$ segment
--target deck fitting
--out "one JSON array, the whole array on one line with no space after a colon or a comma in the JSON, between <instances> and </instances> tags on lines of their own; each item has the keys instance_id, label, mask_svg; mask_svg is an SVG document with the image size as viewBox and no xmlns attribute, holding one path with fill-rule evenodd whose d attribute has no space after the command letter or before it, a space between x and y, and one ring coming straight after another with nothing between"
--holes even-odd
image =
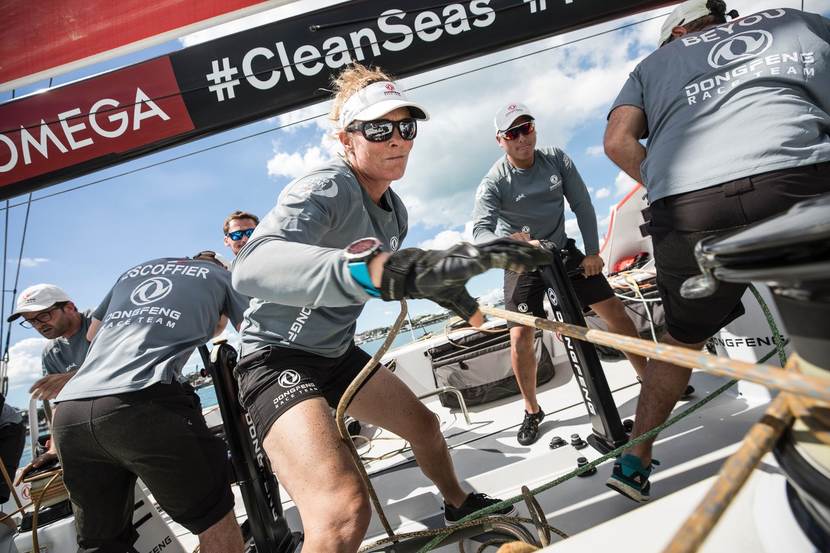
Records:
<instances>
[{"instance_id":1,"label":"deck fitting","mask_svg":"<svg viewBox=\"0 0 830 553\"><path fill-rule=\"evenodd\" d=\"M585 448L588 444L576 433L571 435L570 443L575 449L579 450Z\"/></svg>"},{"instance_id":2,"label":"deck fitting","mask_svg":"<svg viewBox=\"0 0 830 553\"><path fill-rule=\"evenodd\" d=\"M591 467L590 469L576 476L580 477L587 477L597 473L596 467ZM588 461L586 457L579 457L577 460L577 468L580 468L588 464Z\"/></svg>"}]
</instances>

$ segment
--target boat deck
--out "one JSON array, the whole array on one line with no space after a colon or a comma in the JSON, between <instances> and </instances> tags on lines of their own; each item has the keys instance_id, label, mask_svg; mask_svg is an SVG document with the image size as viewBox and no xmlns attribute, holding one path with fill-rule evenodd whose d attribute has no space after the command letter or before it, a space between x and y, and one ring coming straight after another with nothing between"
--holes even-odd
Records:
<instances>
[{"instance_id":1,"label":"boat deck","mask_svg":"<svg viewBox=\"0 0 830 553\"><path fill-rule=\"evenodd\" d=\"M602 536L619 551L659 551L706 490L706 482L716 474L725 458L733 452L749 427L761 417L770 398L752 387L734 387L660 435L654 454L663 463L652 475L652 504L643 507L607 488L604 483L611 471L611 460L600 465L595 475L569 480L536 496L551 524L574 538L557 543L554 536L554 551L575 551L583 533ZM540 427L540 440L527 448L514 439L523 414L521 398L517 396L470 408L471 425L467 425L460 411L444 408L434 396L426 403L440 418L455 467L465 486L502 499L518 495L523 484L533 489L575 470L578 456L592 461L602 455L591 446L578 450L569 445L551 450L548 442L557 435L569 442L572 433L586 439L591 427L573 373L562 357L557 358L555 377L539 389L539 401L547 415ZM358 448L363 457L376 459L366 465L390 523L397 533L443 527L442 501L435 487L421 472L403 441L381 429L365 426L360 433L371 440ZM632 368L626 361L602 363L622 419L633 418L639 387ZM722 386L727 380L696 371L691 379L696 391L690 400L677 403L680 410ZM283 507L292 530L302 529L296 508L283 491ZM365 545L386 536L377 516L373 516ZM194 537L181 530L176 532L189 551L197 543ZM739 533L742 540L759 533L757 528ZM238 497L236 510L240 520L245 519L241 501ZM458 544L448 544L437 551L458 551ZM763 465L762 475L776 472L774 465ZM618 524L635 524L643 527L635 532ZM519 514L527 517L527 508L519 504ZM394 551L416 550L399 544ZM741 546L739 550L760 550Z\"/></svg>"}]
</instances>

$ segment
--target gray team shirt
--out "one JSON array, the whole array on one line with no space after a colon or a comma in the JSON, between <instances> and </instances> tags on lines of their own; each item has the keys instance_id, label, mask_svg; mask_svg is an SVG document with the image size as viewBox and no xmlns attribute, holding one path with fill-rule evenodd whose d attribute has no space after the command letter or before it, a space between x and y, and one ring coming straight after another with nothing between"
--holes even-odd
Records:
<instances>
[{"instance_id":1,"label":"gray team shirt","mask_svg":"<svg viewBox=\"0 0 830 553\"><path fill-rule=\"evenodd\" d=\"M505 155L494 164L479 185L476 194L473 216L473 234L476 242L485 242L517 232L529 233L532 239L549 240L564 248L567 237L565 231L565 199L576 216L587 255L593 255L599 252L596 215L587 188L571 159L559 148L549 147L535 150L533 165L527 169L520 169L512 166Z\"/></svg>"},{"instance_id":2,"label":"gray team shirt","mask_svg":"<svg viewBox=\"0 0 830 553\"><path fill-rule=\"evenodd\" d=\"M0 427L10 424L20 424L22 421L22 417L18 411L13 407L7 403L5 403L0 411Z\"/></svg>"},{"instance_id":3,"label":"gray team shirt","mask_svg":"<svg viewBox=\"0 0 830 553\"><path fill-rule=\"evenodd\" d=\"M399 197L390 188L385 192L380 206L373 202L344 161L335 160L290 183L282 192L275 206L259 224L249 241L234 261L233 282L237 291L252 297L242 330L242 355L270 345L294 348L331 358L344 354L353 340L357 318L370 297L352 277L342 252L354 240L366 237L377 237L388 251L396 251L407 233L407 212Z\"/></svg>"},{"instance_id":4,"label":"gray team shirt","mask_svg":"<svg viewBox=\"0 0 830 553\"><path fill-rule=\"evenodd\" d=\"M174 258L160 258L135 266L122 275L102 303L103 319L82 366L57 397L56 401L91 398L140 390L157 383L169 383L178 377L184 364L195 348L211 339L221 314L226 314L235 325L241 322L246 300L232 290L229 271L209 261Z\"/></svg>"},{"instance_id":5,"label":"gray team shirt","mask_svg":"<svg viewBox=\"0 0 830 553\"><path fill-rule=\"evenodd\" d=\"M819 16L789 9L770 9L697 33L687 35L657 50L640 63L631 74L612 107L631 104L644 110L648 127L647 156L640 167L651 203L661 198L712 186L753 174L830 161L830 21Z\"/></svg>"},{"instance_id":6,"label":"gray team shirt","mask_svg":"<svg viewBox=\"0 0 830 553\"><path fill-rule=\"evenodd\" d=\"M42 353L42 364L45 374L60 374L75 370L80 367L84 360L90 345L86 337L92 317L101 318L103 314L93 313L88 310L80 313L81 317L81 326L77 333L68 338L60 337L48 341Z\"/></svg>"}]
</instances>

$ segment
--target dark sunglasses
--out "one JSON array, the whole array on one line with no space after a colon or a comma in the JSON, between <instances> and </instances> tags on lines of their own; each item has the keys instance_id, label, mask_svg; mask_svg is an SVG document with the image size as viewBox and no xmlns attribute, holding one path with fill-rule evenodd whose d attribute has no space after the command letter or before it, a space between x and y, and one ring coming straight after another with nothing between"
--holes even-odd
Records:
<instances>
[{"instance_id":1,"label":"dark sunglasses","mask_svg":"<svg viewBox=\"0 0 830 553\"><path fill-rule=\"evenodd\" d=\"M250 238L253 233L255 229L253 228L242 230L238 230L227 233L227 236L233 241L237 241L241 240L243 236Z\"/></svg>"},{"instance_id":2,"label":"dark sunglasses","mask_svg":"<svg viewBox=\"0 0 830 553\"><path fill-rule=\"evenodd\" d=\"M521 135L529 135L535 131L535 123L532 121L528 121L524 123L500 132L499 135L506 140L509 141L516 139Z\"/></svg>"},{"instance_id":3,"label":"dark sunglasses","mask_svg":"<svg viewBox=\"0 0 830 553\"><path fill-rule=\"evenodd\" d=\"M62 309L65 303L60 303L49 309L35 316L30 319L24 319L19 322L20 326L27 328L33 328L35 323L47 323L52 319L52 315L54 311Z\"/></svg>"},{"instance_id":4,"label":"dark sunglasses","mask_svg":"<svg viewBox=\"0 0 830 553\"><path fill-rule=\"evenodd\" d=\"M373 142L384 142L390 140L396 126L402 139L409 141L414 139L417 134L417 121L413 118L409 118L397 121L383 119L361 122L354 122L346 127L347 132L361 132L366 140Z\"/></svg>"}]
</instances>

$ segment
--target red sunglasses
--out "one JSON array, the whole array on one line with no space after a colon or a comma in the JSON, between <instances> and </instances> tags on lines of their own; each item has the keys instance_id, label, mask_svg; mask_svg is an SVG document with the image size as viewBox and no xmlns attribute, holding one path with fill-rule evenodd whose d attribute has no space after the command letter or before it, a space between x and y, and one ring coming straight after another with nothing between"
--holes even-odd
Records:
<instances>
[{"instance_id":1,"label":"red sunglasses","mask_svg":"<svg viewBox=\"0 0 830 553\"><path fill-rule=\"evenodd\" d=\"M499 136L508 141L514 140L521 135L529 135L535 131L535 125L533 121L529 121L503 131L499 132Z\"/></svg>"}]
</instances>

